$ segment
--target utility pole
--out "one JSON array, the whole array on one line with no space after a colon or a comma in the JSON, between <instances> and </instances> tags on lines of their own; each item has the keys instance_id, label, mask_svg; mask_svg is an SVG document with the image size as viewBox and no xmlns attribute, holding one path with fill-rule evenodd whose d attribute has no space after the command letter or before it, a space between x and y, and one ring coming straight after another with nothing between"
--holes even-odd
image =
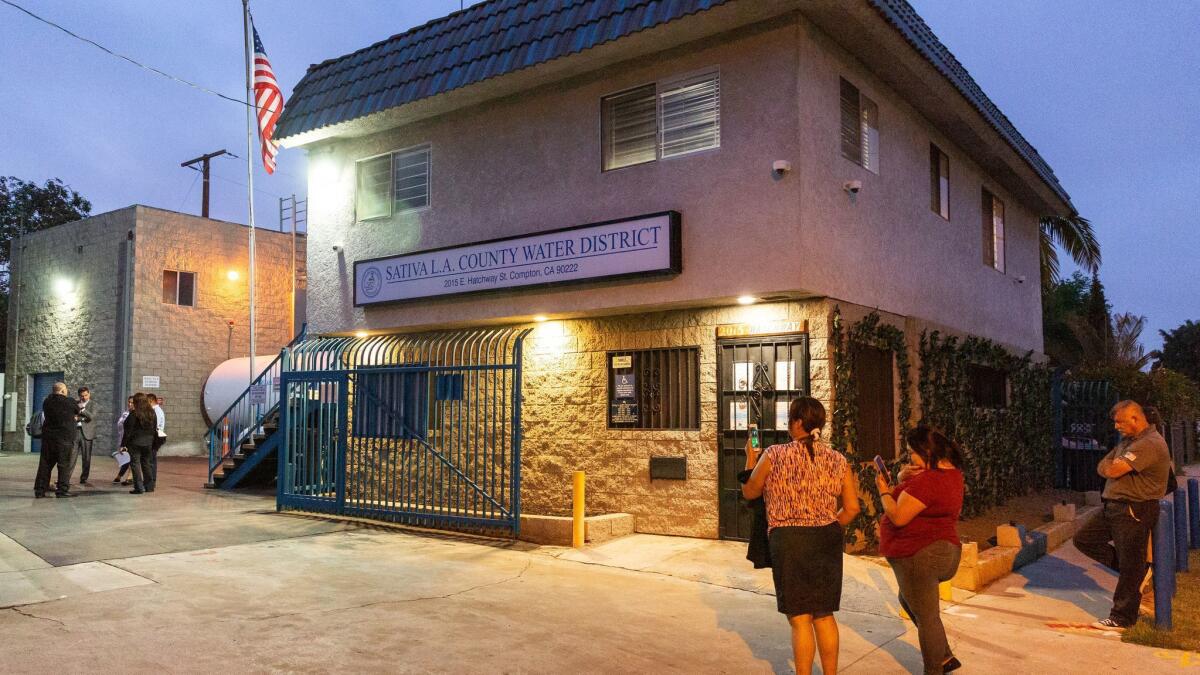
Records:
<instances>
[{"instance_id":1,"label":"utility pole","mask_svg":"<svg viewBox=\"0 0 1200 675\"><path fill-rule=\"evenodd\" d=\"M181 163L181 167L194 168L194 164L200 162L203 168L199 169L202 173L203 181L202 204L202 217L208 218L209 214L210 176L210 159L230 153L223 149Z\"/></svg>"}]
</instances>

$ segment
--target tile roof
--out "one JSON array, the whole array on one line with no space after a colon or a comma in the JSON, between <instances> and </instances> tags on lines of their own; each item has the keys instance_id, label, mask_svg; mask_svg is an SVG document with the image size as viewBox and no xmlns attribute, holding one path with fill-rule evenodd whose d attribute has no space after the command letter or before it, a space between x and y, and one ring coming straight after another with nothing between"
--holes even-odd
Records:
<instances>
[{"instance_id":1,"label":"tile roof","mask_svg":"<svg viewBox=\"0 0 1200 675\"><path fill-rule=\"evenodd\" d=\"M275 137L281 139L365 116L559 58L726 3L732 0L489 0L415 28L355 52L310 67L287 100Z\"/></svg>"},{"instance_id":2,"label":"tile roof","mask_svg":"<svg viewBox=\"0 0 1200 675\"><path fill-rule=\"evenodd\" d=\"M964 67L940 41L929 27L906 0L868 0L887 22L897 29L910 44L945 77L950 81L984 118L1029 164L1035 172L1065 203L1070 204L1070 198L1049 165L983 91Z\"/></svg>"},{"instance_id":3,"label":"tile roof","mask_svg":"<svg viewBox=\"0 0 1200 675\"><path fill-rule=\"evenodd\" d=\"M311 66L291 94L275 131L279 140L362 117L573 54L735 0L488 0L399 34L355 52ZM906 0L866 0L890 24L976 108L981 115L1067 204L1071 201L1048 164L990 99Z\"/></svg>"}]
</instances>

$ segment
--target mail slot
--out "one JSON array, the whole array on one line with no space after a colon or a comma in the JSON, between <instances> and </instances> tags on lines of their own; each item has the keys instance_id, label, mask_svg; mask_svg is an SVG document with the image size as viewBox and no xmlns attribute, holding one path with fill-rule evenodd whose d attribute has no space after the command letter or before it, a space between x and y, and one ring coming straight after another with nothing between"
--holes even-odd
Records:
<instances>
[{"instance_id":1,"label":"mail slot","mask_svg":"<svg viewBox=\"0 0 1200 675\"><path fill-rule=\"evenodd\" d=\"M686 457L650 457L650 479L686 480L687 476L687 462Z\"/></svg>"}]
</instances>

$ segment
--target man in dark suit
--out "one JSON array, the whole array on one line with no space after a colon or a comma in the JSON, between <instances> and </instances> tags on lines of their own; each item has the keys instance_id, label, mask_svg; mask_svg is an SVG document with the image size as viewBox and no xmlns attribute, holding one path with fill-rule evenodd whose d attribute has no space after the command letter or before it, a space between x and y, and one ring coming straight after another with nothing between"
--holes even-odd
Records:
<instances>
[{"instance_id":1,"label":"man in dark suit","mask_svg":"<svg viewBox=\"0 0 1200 675\"><path fill-rule=\"evenodd\" d=\"M92 487L89 481L93 445L96 435L96 424L95 420L99 413L98 404L91 397L89 387L80 387L78 391L79 399L76 425L78 433L75 441L70 474L74 475L75 464L82 458L82 469L78 483L82 486Z\"/></svg>"},{"instance_id":2,"label":"man in dark suit","mask_svg":"<svg viewBox=\"0 0 1200 675\"><path fill-rule=\"evenodd\" d=\"M78 410L78 403L67 396L66 383L58 382L53 385L53 391L42 404L44 419L41 438L41 453L37 475L35 481L35 497L40 498L46 496L45 492L49 486L50 474L53 467L57 466L58 478L56 492L56 496L61 498L77 496L69 491L70 483L70 461L76 433L76 418Z\"/></svg>"}]
</instances>

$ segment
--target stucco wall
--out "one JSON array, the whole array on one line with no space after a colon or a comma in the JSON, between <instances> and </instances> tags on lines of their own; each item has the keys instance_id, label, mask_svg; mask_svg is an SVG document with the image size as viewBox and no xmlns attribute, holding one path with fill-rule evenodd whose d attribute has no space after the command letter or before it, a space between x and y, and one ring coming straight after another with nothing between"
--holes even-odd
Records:
<instances>
[{"instance_id":1,"label":"stucco wall","mask_svg":"<svg viewBox=\"0 0 1200 675\"><path fill-rule=\"evenodd\" d=\"M590 310L619 310L795 287L796 256L779 255L768 268L754 263L794 233L798 206L795 180L773 180L771 161L794 154L796 139L794 97L794 26L785 22L645 59L426 122L367 137L343 140L310 153L311 289L308 317L316 331L422 326ZM352 308L352 261L667 210L682 211L684 270L678 278L585 288L555 289L469 299L447 299L363 310ZM600 99L609 93L717 66L721 74L721 148L607 172L601 172ZM423 212L354 224L354 160L422 143L432 145L432 206ZM332 251L337 243L345 244L344 255Z\"/></svg>"},{"instance_id":2,"label":"stucco wall","mask_svg":"<svg viewBox=\"0 0 1200 675\"><path fill-rule=\"evenodd\" d=\"M1037 217L982 172L962 149L951 143L899 96L822 33L800 19L798 84L801 145L797 174L803 207L797 249L822 253L808 258L800 273L801 284L854 303L954 327L960 331L986 337L1019 350L1042 351L1039 256ZM879 175L842 157L839 137L841 76L879 105ZM1007 268L1003 274L984 264L981 219L981 187L999 196L1006 204ZM950 158L949 222L930 210L929 145L932 141ZM849 180L862 180L862 189L853 203L842 187Z\"/></svg>"},{"instance_id":3,"label":"stucco wall","mask_svg":"<svg viewBox=\"0 0 1200 675\"><path fill-rule=\"evenodd\" d=\"M119 344L120 290L121 259L127 232L134 227L135 209L130 207L26 236L14 242L12 276L14 288L10 300L7 349L6 390L15 390L18 408L17 431L4 434L4 451L28 451L30 441L23 428L33 411L40 409L41 401L31 401L32 374L62 371L72 397L79 386L89 386L99 407L97 452L112 445L114 407L119 404L113 390L118 378L118 362L114 357ZM72 283L72 291L59 294L54 281L61 279Z\"/></svg>"},{"instance_id":4,"label":"stucco wall","mask_svg":"<svg viewBox=\"0 0 1200 675\"><path fill-rule=\"evenodd\" d=\"M227 359L249 354L248 229L244 226L140 206L137 232L133 354L131 388L136 391L150 391L166 398L168 443L163 447L163 454L207 454L202 440L207 429L202 410L202 386L212 369ZM260 355L275 354L291 339L290 235L260 230L256 231L256 350ZM166 269L196 272L195 307L162 303L162 273ZM143 376L160 376L161 386L158 390L142 389ZM304 265L304 239L298 236L298 265ZM228 279L230 269L238 272L237 280ZM235 322L231 335L227 321Z\"/></svg>"}]
</instances>

